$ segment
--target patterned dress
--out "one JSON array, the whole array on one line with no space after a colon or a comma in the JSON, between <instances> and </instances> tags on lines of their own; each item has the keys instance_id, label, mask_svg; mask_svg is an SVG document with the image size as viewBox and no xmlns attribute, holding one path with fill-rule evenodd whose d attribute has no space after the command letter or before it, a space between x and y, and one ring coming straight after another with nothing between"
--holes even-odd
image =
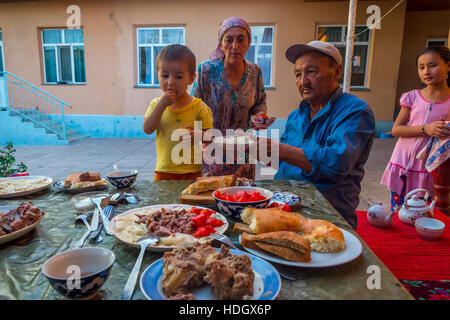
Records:
<instances>
[{"instance_id":1,"label":"patterned dress","mask_svg":"<svg viewBox=\"0 0 450 320\"><path fill-rule=\"evenodd\" d=\"M223 61L220 59L206 61L200 64L197 71L197 78L194 84L192 94L194 97L201 98L212 110L214 121L214 128L221 130L223 135L226 135L226 129L240 129L245 130L249 129L250 115L255 114L260 111L266 112L266 96L263 82L261 69L256 65L245 60L245 67L243 76L237 88L233 89L225 74ZM234 174L240 177L245 177L253 179L255 175L255 165L251 164L216 164L208 165L203 163L203 175L219 175Z\"/></svg>"}]
</instances>

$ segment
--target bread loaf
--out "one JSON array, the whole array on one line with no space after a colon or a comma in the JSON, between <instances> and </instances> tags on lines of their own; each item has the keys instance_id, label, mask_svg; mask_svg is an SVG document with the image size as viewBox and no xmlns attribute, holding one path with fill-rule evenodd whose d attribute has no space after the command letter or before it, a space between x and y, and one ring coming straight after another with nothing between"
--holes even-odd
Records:
<instances>
[{"instance_id":1,"label":"bread loaf","mask_svg":"<svg viewBox=\"0 0 450 320\"><path fill-rule=\"evenodd\" d=\"M311 262L311 254L310 256L311 248L309 242L299 234L291 231L278 231L276 232L272 232L256 235L252 235L244 232L241 237L241 245L248 248L271 253L290 261L301 262Z\"/></svg>"},{"instance_id":2,"label":"bread loaf","mask_svg":"<svg viewBox=\"0 0 450 320\"><path fill-rule=\"evenodd\" d=\"M259 209L247 207L243 210L241 214L241 218L244 223L248 224L253 233L258 234L277 231L290 231L297 232L301 230L301 223L299 218L295 215L289 212L284 211L279 208L269 208Z\"/></svg>"},{"instance_id":3,"label":"bread loaf","mask_svg":"<svg viewBox=\"0 0 450 320\"><path fill-rule=\"evenodd\" d=\"M187 195L191 195L201 193L201 192L217 190L217 189L225 187L234 186L236 177L233 175L229 175L225 176L203 177L197 178L197 181L189 185L186 189L182 191L182 194Z\"/></svg>"},{"instance_id":4,"label":"bread loaf","mask_svg":"<svg viewBox=\"0 0 450 320\"><path fill-rule=\"evenodd\" d=\"M79 180L82 182L87 181L97 181L101 179L101 177L100 173L94 172L84 172L79 176Z\"/></svg>"},{"instance_id":5,"label":"bread loaf","mask_svg":"<svg viewBox=\"0 0 450 320\"><path fill-rule=\"evenodd\" d=\"M318 252L323 253L327 253L336 252L344 250L346 246L344 236L341 230L336 226L328 221L316 219L306 220L301 223L302 235L309 241L312 250Z\"/></svg>"},{"instance_id":6,"label":"bread loaf","mask_svg":"<svg viewBox=\"0 0 450 320\"><path fill-rule=\"evenodd\" d=\"M71 188L72 183L76 182L74 183L80 182L80 177L81 173L71 173L64 181L64 187L67 188Z\"/></svg>"}]
</instances>

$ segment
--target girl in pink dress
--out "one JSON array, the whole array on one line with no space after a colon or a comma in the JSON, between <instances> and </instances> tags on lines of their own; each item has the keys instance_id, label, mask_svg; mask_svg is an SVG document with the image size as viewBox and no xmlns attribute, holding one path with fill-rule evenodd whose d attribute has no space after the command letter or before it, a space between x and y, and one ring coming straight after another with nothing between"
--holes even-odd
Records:
<instances>
[{"instance_id":1,"label":"girl in pink dress","mask_svg":"<svg viewBox=\"0 0 450 320\"><path fill-rule=\"evenodd\" d=\"M419 188L427 189L430 196L434 195L432 175L425 169L425 160L416 159L416 155L427 144L429 137L435 137L439 139L449 139L450 131L446 125L445 121L450 119L450 93L448 76L450 68L450 53L448 48L443 46L430 46L422 51L417 58L418 74L422 82L427 86L422 89L411 91L403 94L400 99L401 109L394 123L392 130L392 135L399 138L382 178L381 183L386 185L391 192L391 208L393 212L398 211L403 203L405 195L412 190Z\"/></svg>"}]
</instances>

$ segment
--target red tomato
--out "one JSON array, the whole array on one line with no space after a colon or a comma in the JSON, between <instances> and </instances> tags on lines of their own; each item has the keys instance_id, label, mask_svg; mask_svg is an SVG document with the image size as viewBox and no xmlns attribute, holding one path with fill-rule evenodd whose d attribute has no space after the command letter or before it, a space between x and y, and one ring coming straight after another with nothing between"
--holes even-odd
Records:
<instances>
[{"instance_id":1,"label":"red tomato","mask_svg":"<svg viewBox=\"0 0 450 320\"><path fill-rule=\"evenodd\" d=\"M205 226L200 226L197 230L193 235L198 238L207 236L211 234L210 230ZM215 230L214 231L215 233Z\"/></svg>"},{"instance_id":2,"label":"red tomato","mask_svg":"<svg viewBox=\"0 0 450 320\"><path fill-rule=\"evenodd\" d=\"M194 222L195 226L198 227L203 226L208 218L209 217L203 214L199 214L196 216L191 218L191 221Z\"/></svg>"},{"instance_id":3,"label":"red tomato","mask_svg":"<svg viewBox=\"0 0 450 320\"><path fill-rule=\"evenodd\" d=\"M289 205L287 204L283 204L281 207L282 210L284 211L291 212L291 209Z\"/></svg>"}]
</instances>

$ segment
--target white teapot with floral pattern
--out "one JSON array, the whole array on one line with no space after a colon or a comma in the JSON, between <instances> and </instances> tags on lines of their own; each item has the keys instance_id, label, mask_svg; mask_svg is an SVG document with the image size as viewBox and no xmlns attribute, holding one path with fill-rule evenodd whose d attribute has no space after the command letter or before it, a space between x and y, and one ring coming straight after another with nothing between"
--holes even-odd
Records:
<instances>
[{"instance_id":1,"label":"white teapot with floral pattern","mask_svg":"<svg viewBox=\"0 0 450 320\"><path fill-rule=\"evenodd\" d=\"M383 228L386 227L390 226L392 224L393 214L386 206L381 203L382 202L373 204L369 201L369 207L367 213L367 218L369 223L374 226Z\"/></svg>"},{"instance_id":2,"label":"white teapot with floral pattern","mask_svg":"<svg viewBox=\"0 0 450 320\"><path fill-rule=\"evenodd\" d=\"M428 206L426 202L419 197L416 193L420 191L424 191L425 195L424 199L428 199L428 191L424 189L415 189L410 192L405 196L404 203L402 207L398 213L400 221L406 224L410 225L414 225L416 219L426 217L433 218L433 211L435 203L435 200Z\"/></svg>"}]
</instances>

